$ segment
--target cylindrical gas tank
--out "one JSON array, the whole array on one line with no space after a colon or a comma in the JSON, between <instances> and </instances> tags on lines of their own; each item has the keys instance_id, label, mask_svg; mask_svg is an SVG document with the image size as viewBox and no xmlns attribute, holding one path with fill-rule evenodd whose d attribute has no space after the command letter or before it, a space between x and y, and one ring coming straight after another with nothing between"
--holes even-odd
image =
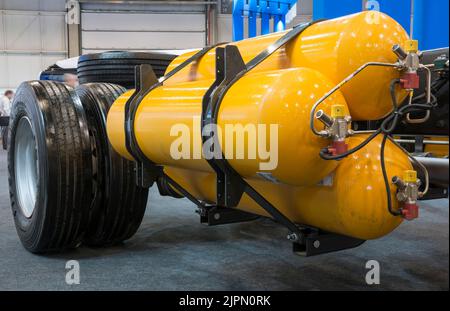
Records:
<instances>
[{"instance_id":1,"label":"cylindrical gas tank","mask_svg":"<svg viewBox=\"0 0 450 311\"><path fill-rule=\"evenodd\" d=\"M225 155L234 154L228 162L241 176L284 214L294 222L362 239L373 239L389 233L401 222L401 218L392 216L386 207L386 192L380 166L380 138L376 139L358 152L340 161L324 161L319 156L320 150L330 144L330 140L313 135L309 127L309 117L313 104L345 77L368 61L395 62L396 58L391 49L394 44L402 44L407 38L406 32L392 19L380 13L379 20L370 20L371 14L361 13L315 24L307 29L292 42L271 56L232 85L222 100L218 114L217 125L222 131L221 148ZM216 196L216 175L202 155L202 129L200 120L203 96L215 80L215 56L213 51L194 64L190 65L147 94L140 103L135 116L134 131L139 146L148 159L164 167L166 173L198 199L214 203ZM391 111L389 85L393 78L399 78L399 72L390 68L373 68L360 74L356 79L322 103L319 108L330 114L332 104L339 104L356 119L376 119ZM107 121L108 137L115 150L123 156L132 159L125 146L124 121L124 106L134 91L129 91L118 98L109 111ZM386 166L389 178L398 175L411 168L408 156L389 142L386 147ZM279 33L235 43L246 62L251 59L283 35ZM245 194L236 208L267 216L266 212ZM350 148L360 143L366 137L356 136L347 140ZM226 126L236 130L237 126L248 130L227 136ZM239 148L239 139L244 142L242 159L235 153ZM394 208L398 207L394 186L390 185ZM187 54L174 61L172 68L191 55ZM273 162L277 162L271 169L262 168L261 164ZM273 141L271 124L276 126L275 145ZM266 132L266 139L260 139L261 130ZM270 152L266 153L258 153L262 148ZM315 127L321 129L322 125L316 122Z\"/></svg>"},{"instance_id":2,"label":"cylindrical gas tank","mask_svg":"<svg viewBox=\"0 0 450 311\"><path fill-rule=\"evenodd\" d=\"M314 185L336 168L338 162L322 160L317 152L328 145L329 141L313 135L309 128L310 110L315 101L334 85L327 78L317 71L305 67L288 69L251 73L236 82L224 97L219 111L217 124L221 132L221 148L235 170L244 178L269 178L289 185ZM174 166L187 169L211 172L211 168L201 154L202 147L200 118L203 96L213 81L207 80L200 80L159 87L152 91L142 100L136 113L135 126L135 134L140 147L146 156L157 164ZM130 94L126 94L118 99L109 112L107 127L111 143L120 154L127 154L124 144L124 105ZM347 105L341 93L337 92L324 103L322 107L329 115L332 104ZM186 145L188 152L181 156L182 140L188 138ZM266 135L264 140L258 139L263 131ZM320 128L320 122L316 121L315 127Z\"/></svg>"},{"instance_id":3,"label":"cylindrical gas tank","mask_svg":"<svg viewBox=\"0 0 450 311\"><path fill-rule=\"evenodd\" d=\"M255 180L250 180L249 183L280 211L294 222L317 227L327 231L366 240L379 238L391 232L402 222L402 218L393 216L389 213L387 205L387 197L380 164L380 153L381 135L362 149L351 156L341 160L336 170L319 185L304 187L298 187ZM166 167L165 172L196 197L211 203L215 201L215 174L170 167ZM412 166L407 156L397 147L388 140L385 151L385 160L388 176L403 176L405 170L411 170ZM268 216L262 208L245 194L237 208L253 213ZM368 135L359 135L349 139L348 143L351 148L361 143ZM394 210L397 210L399 206L395 196L396 187L390 182L391 196Z\"/></svg>"},{"instance_id":4,"label":"cylindrical gas tank","mask_svg":"<svg viewBox=\"0 0 450 311\"><path fill-rule=\"evenodd\" d=\"M307 67L319 71L333 83L337 84L358 68L368 62L385 62L394 63L398 59L392 51L393 45L398 44L403 46L408 37L407 32L392 18L382 13L367 11L360 13L317 23L309 27L294 40L276 52L253 70L253 72L296 67ZM342 89L352 116L353 120L376 120L380 119L390 112L392 108L388 84L391 80L399 77L399 72L395 68L377 67L372 67L367 69ZM215 48L198 62L188 66L178 74L167 81L167 84L208 79L213 79L215 75ZM230 43L237 46L246 63L286 33L286 31ZM173 61L166 71L170 71L195 53L195 51L180 56ZM399 101L406 96L406 92L400 92Z\"/></svg>"}]
</instances>

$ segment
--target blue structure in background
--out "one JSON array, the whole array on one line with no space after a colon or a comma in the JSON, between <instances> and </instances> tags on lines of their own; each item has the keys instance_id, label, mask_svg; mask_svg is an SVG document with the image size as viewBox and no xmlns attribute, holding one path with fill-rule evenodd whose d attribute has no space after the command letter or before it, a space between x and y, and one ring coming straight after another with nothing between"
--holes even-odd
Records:
<instances>
[{"instance_id":1,"label":"blue structure in background","mask_svg":"<svg viewBox=\"0 0 450 311\"><path fill-rule=\"evenodd\" d=\"M414 13L413 38L419 40L419 48L423 50L445 47L449 46L449 0L434 0L430 1L420 0L414 0Z\"/></svg>"},{"instance_id":2,"label":"blue structure in background","mask_svg":"<svg viewBox=\"0 0 450 311\"><path fill-rule=\"evenodd\" d=\"M235 41L244 39L244 19L248 17L248 37L253 37L257 35L257 19L261 18L261 26L260 33L263 34L285 30L286 25L286 15L297 2L297 0L233 0L233 7L232 17L233 21L233 40ZM273 19L273 30L270 29L270 20Z\"/></svg>"},{"instance_id":3,"label":"blue structure in background","mask_svg":"<svg viewBox=\"0 0 450 311\"><path fill-rule=\"evenodd\" d=\"M423 50L445 47L449 46L449 0L414 0L414 8L411 7L412 0L367 0L365 6L362 0L313 0L313 20L322 19L322 18L329 19L359 12L363 10L379 10L389 15L395 19L410 33L411 29L411 12L413 12L413 38L419 40L419 48ZM261 34L267 34L271 32L281 31L285 29L286 19L286 15L289 11L297 2L297 0L233 0L233 41L244 39L244 19L248 18L248 37L253 37L257 35L257 19L261 18ZM273 29L270 29L270 20L273 19Z\"/></svg>"},{"instance_id":4,"label":"blue structure in background","mask_svg":"<svg viewBox=\"0 0 450 311\"><path fill-rule=\"evenodd\" d=\"M332 0L313 0L313 20L322 19L330 19L363 11L364 10L376 10L385 13L394 18L409 32L410 28L411 4L411 0L387 0L367 1L365 6L361 0L342 0L338 1Z\"/></svg>"},{"instance_id":5,"label":"blue structure in background","mask_svg":"<svg viewBox=\"0 0 450 311\"><path fill-rule=\"evenodd\" d=\"M419 48L423 50L445 47L449 45L449 0L414 0L414 8L411 7L412 0L388 0L366 1L366 7L363 7L363 1L359 0L313 0L313 20L324 18L328 19L359 12L366 9L371 10L378 10L389 15L395 19L410 33L411 27L411 14L413 11L413 38L419 40Z\"/></svg>"},{"instance_id":6,"label":"blue structure in background","mask_svg":"<svg viewBox=\"0 0 450 311\"><path fill-rule=\"evenodd\" d=\"M376 0L379 4L379 8L372 7L366 8L373 10L377 9L386 14L392 17L403 26L404 29L410 34L411 16L411 0L398 0L394 1L390 0ZM436 0L431 0L434 1Z\"/></svg>"},{"instance_id":7,"label":"blue structure in background","mask_svg":"<svg viewBox=\"0 0 450 311\"><path fill-rule=\"evenodd\" d=\"M411 9L412 0L378 0L380 11L385 13L397 20L410 34L411 32L411 12L413 16L413 26L412 37L419 41L419 47L421 50L436 49L434 48L448 47L449 43L449 0L413 0L414 5Z\"/></svg>"},{"instance_id":8,"label":"blue structure in background","mask_svg":"<svg viewBox=\"0 0 450 311\"><path fill-rule=\"evenodd\" d=\"M324 19L330 19L351 14L361 12L362 8L362 0L313 0L313 20Z\"/></svg>"}]
</instances>

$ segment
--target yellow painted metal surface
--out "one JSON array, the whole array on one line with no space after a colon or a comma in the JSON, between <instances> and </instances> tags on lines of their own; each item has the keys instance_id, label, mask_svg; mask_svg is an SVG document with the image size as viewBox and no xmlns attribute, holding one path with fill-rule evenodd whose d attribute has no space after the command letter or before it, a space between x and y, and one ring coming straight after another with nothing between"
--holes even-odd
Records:
<instances>
[{"instance_id":1,"label":"yellow painted metal surface","mask_svg":"<svg viewBox=\"0 0 450 311\"><path fill-rule=\"evenodd\" d=\"M270 172L273 177L283 183L294 185L310 185L318 182L336 168L338 162L321 160L317 152L327 146L329 142L312 134L308 126L311 107L320 96L333 86L323 75L316 71L304 67L248 74L236 83L225 96L219 112L218 126L225 131L227 126L239 126L266 125L268 140L270 124L276 125L278 130L278 156L276 169ZM142 100L137 112L135 121L136 137L143 152L156 163L194 170L211 171L209 164L203 159L194 159L194 152L201 152L200 114L203 96L212 82L208 79L160 87L154 90ZM236 157L238 149L235 143L240 139L244 142L248 141L248 131L245 137L229 137L230 144L222 143L222 151L231 155L229 162L244 178L258 178L259 164L266 161L256 152L254 158L249 157L249 152L256 149L250 148L243 150L244 158L240 159ZM115 149L121 154L125 154L123 125L124 105L131 93L127 93L116 101L109 113L108 122L108 134ZM178 127L185 128L190 134L190 159L174 159L170 153L171 147L177 137L182 135L177 132ZM333 102L342 105L348 113L342 93L338 92L325 102L321 108L330 115ZM320 122L316 121L316 128L322 128Z\"/></svg>"},{"instance_id":2,"label":"yellow painted metal surface","mask_svg":"<svg viewBox=\"0 0 450 311\"><path fill-rule=\"evenodd\" d=\"M432 156L437 157L448 157L449 155L449 145L443 145L425 144L424 149L425 153L431 153ZM450 138L446 137L426 137L423 139L427 140L438 141L448 142Z\"/></svg>"},{"instance_id":3,"label":"yellow painted metal surface","mask_svg":"<svg viewBox=\"0 0 450 311\"><path fill-rule=\"evenodd\" d=\"M225 129L227 125L235 126L239 124L262 124L268 127L272 124L278 125L278 161L277 169L270 171L273 178L282 183L293 185L310 185L315 184L335 169L338 163L334 161L326 161L319 158L318 150L327 147L330 141L313 135L309 127L310 112L313 104L325 92L333 86L323 75L316 71L305 68L288 69L250 74L243 78L233 86L224 98L218 114L218 126ZM247 178L254 178L260 164L266 160L257 157L256 160L239 159L235 156L228 160L235 170ZM331 97L321 107L327 114L331 114L331 107L333 103L340 103L347 113L346 101L340 92ZM324 128L318 119L315 123L316 128ZM222 144L222 149L228 151L227 144Z\"/></svg>"},{"instance_id":4,"label":"yellow painted metal surface","mask_svg":"<svg viewBox=\"0 0 450 311\"><path fill-rule=\"evenodd\" d=\"M418 48L419 44L418 40L407 40L405 43L405 51L408 52L416 53L418 52Z\"/></svg>"},{"instance_id":5,"label":"yellow painted metal surface","mask_svg":"<svg viewBox=\"0 0 450 311\"><path fill-rule=\"evenodd\" d=\"M317 70L329 79L332 83L337 84L362 65L368 62L394 62L398 59L392 51L393 45L398 44L405 46L408 39L408 35L401 25L384 13L363 12L356 14L321 22L311 26L285 47L276 52L261 64L256 67L253 71L263 71L277 69L297 67L305 67ZM342 89L354 120L377 120L389 113L392 107L389 90L389 82L394 78L399 78L399 73L396 69L373 67L367 69ZM212 50L197 63L188 66L178 74L167 82L172 84L184 81L191 81L207 79L213 79L215 74L215 50ZM246 63L286 33L280 32L272 34L231 43L237 46ZM170 71L196 52L192 52L180 56L172 62L168 69ZM406 92L402 92L399 96L399 102L407 96Z\"/></svg>"},{"instance_id":6,"label":"yellow painted metal surface","mask_svg":"<svg viewBox=\"0 0 450 311\"><path fill-rule=\"evenodd\" d=\"M254 180L248 182L282 212L295 222L319 227L324 230L363 239L375 239L383 236L391 232L402 222L402 218L393 216L388 212L385 187L383 181L379 157L381 136L353 155L341 161L338 167L332 175L332 186L319 186L297 187ZM213 203L215 199L215 192L214 188L215 180L215 175L210 173L167 167L165 172L197 197ZM412 166L407 158L398 148L388 141L385 152L387 172L390 177L397 176L402 177L405 170L411 170ZM264 210L248 197L245 195L237 208L247 211L267 216ZM366 136L362 135L349 139L350 146L354 146L361 142ZM391 192L394 209L398 209L398 203L395 197L395 186L391 184Z\"/></svg>"},{"instance_id":7,"label":"yellow painted metal surface","mask_svg":"<svg viewBox=\"0 0 450 311\"><path fill-rule=\"evenodd\" d=\"M366 12L312 25L291 44L277 52L234 84L223 99L218 116L218 126L223 129L228 125L278 125L278 166L270 172L271 182L262 178L260 164L265 160L258 155L253 159L248 157L250 149L244 147L245 159L228 159L231 166L291 220L295 222L362 239L375 239L388 233L401 223L401 218L390 215L386 205L386 195L379 161L380 139L375 140L363 149L342 161L325 161L319 158L319 151L331 142L326 139L314 136L309 129L309 116L312 105L337 83L360 66L369 61L395 62L395 56L390 49L395 44L403 44L408 38L406 33L393 19L381 14L379 23L371 23ZM189 66L149 93L142 101L136 113L135 134L140 148L151 161L164 166L166 173L199 199L213 202L215 198L215 175L204 158L195 159L195 154L201 153L201 134L200 118L203 96L214 80L215 63L213 50L195 64ZM342 90L337 92L319 107L331 115L331 105L338 104L355 119L377 119L390 111L391 105L388 88L391 80L399 76L398 72L389 68L373 68L363 73ZM129 91L117 99L109 111L107 123L108 137L115 150L125 157L132 159L125 147L124 124L124 105L134 91ZM283 34L277 33L234 43L239 49L246 63ZM390 178L412 168L407 156L389 142L386 147L386 166ZM189 160L173 158L173 144L183 130L190 134ZM267 216L260 207L245 195L237 208ZM224 138L220 141L224 153L237 150L237 143ZM347 139L350 147L357 145L364 137L357 136ZM175 60L169 70L193 54L189 53ZM246 147L259 143L247 138ZM392 185L392 198L396 209L395 189ZM324 126L316 122L315 127L320 130Z\"/></svg>"},{"instance_id":8,"label":"yellow painted metal surface","mask_svg":"<svg viewBox=\"0 0 450 311\"><path fill-rule=\"evenodd\" d=\"M403 181L407 183L415 183L417 180L417 172L413 170L405 170L403 174Z\"/></svg>"}]
</instances>

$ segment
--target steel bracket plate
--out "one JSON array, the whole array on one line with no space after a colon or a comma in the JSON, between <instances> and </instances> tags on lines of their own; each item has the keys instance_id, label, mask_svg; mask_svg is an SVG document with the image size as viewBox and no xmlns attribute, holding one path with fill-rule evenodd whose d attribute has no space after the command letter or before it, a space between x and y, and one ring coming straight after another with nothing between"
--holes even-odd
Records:
<instances>
[{"instance_id":1,"label":"steel bracket plate","mask_svg":"<svg viewBox=\"0 0 450 311\"><path fill-rule=\"evenodd\" d=\"M260 216L253 214L230 208L226 208L215 206L207 206L199 209L200 218L200 222L209 226L214 226L216 225L227 224L245 222L254 220L260 218Z\"/></svg>"},{"instance_id":2,"label":"steel bracket plate","mask_svg":"<svg viewBox=\"0 0 450 311\"><path fill-rule=\"evenodd\" d=\"M366 241L341 235L326 232L314 231L308 233L304 232L302 239L298 242L293 243L293 252L299 255L307 257L314 256L337 251L354 248L359 246Z\"/></svg>"}]
</instances>

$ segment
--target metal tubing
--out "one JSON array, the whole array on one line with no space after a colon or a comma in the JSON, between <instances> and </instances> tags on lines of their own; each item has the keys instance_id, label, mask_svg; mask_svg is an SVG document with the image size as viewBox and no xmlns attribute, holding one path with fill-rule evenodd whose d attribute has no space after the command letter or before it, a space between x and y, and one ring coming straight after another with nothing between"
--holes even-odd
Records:
<instances>
[{"instance_id":1,"label":"metal tubing","mask_svg":"<svg viewBox=\"0 0 450 311\"><path fill-rule=\"evenodd\" d=\"M424 69L427 73L427 83L426 92L427 100L427 104L431 104L431 84L432 76L431 71L428 66L420 65L420 68ZM428 121L431 115L431 111L427 110L426 116L423 118L415 119L411 119L409 112L406 117L407 122L411 124L420 124L425 122ZM412 104L412 97L411 95L409 104Z\"/></svg>"},{"instance_id":2,"label":"metal tubing","mask_svg":"<svg viewBox=\"0 0 450 311\"><path fill-rule=\"evenodd\" d=\"M425 179L425 189L421 192L419 193L419 197L423 197L428 193L430 185L430 182L429 173L426 167L413 156L390 136L386 137L393 143L402 151L407 155L412 162L413 164L420 173L421 171L423 175L423 179Z\"/></svg>"},{"instance_id":3,"label":"metal tubing","mask_svg":"<svg viewBox=\"0 0 450 311\"><path fill-rule=\"evenodd\" d=\"M322 136L320 132L315 129L314 126L315 112L318 106L351 80L361 72L365 69L371 66L390 67L400 68L400 64L395 63L370 62L363 65L343 80L316 102L313 106L311 110L310 117L310 127L313 133L318 136Z\"/></svg>"},{"instance_id":4,"label":"metal tubing","mask_svg":"<svg viewBox=\"0 0 450 311\"><path fill-rule=\"evenodd\" d=\"M397 185L398 188L403 188L405 187L405 183L397 176L395 176L394 178L393 176L392 183L395 183L393 184Z\"/></svg>"},{"instance_id":5,"label":"metal tubing","mask_svg":"<svg viewBox=\"0 0 450 311\"><path fill-rule=\"evenodd\" d=\"M319 110L316 114L316 118L326 125L326 126L331 127L333 123L333 119L329 116L322 110Z\"/></svg>"},{"instance_id":6,"label":"metal tubing","mask_svg":"<svg viewBox=\"0 0 450 311\"><path fill-rule=\"evenodd\" d=\"M449 145L449 142L447 141L438 141L428 140L424 140L423 142L424 144L433 145ZM394 140L398 143L413 144L417 143L415 142L417 141L410 139L396 139Z\"/></svg>"}]
</instances>

